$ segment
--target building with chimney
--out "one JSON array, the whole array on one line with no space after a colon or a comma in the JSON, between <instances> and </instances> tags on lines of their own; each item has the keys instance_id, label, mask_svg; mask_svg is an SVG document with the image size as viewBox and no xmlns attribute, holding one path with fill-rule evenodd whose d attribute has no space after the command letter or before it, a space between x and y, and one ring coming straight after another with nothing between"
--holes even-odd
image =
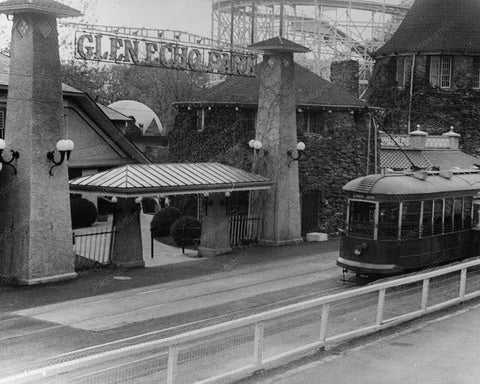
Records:
<instances>
[{"instance_id":1,"label":"building with chimney","mask_svg":"<svg viewBox=\"0 0 480 384\"><path fill-rule=\"evenodd\" d=\"M375 134L370 125L370 109L357 97L358 81L358 65L339 65L335 67L342 71L350 71L356 74L334 74L334 78L343 83L343 87L325 80L296 62L294 68L296 107L296 125L298 141L304 142L306 147L299 161L299 180L301 203L302 233L317 231L332 233L341 227L343 218L343 199L341 188L348 180L374 172L378 163L375 154ZM174 127L169 134L169 148L171 160L180 162L217 161L251 171L253 156L269 155L254 150L247 145L254 138L260 87L259 78L231 77L206 90L193 100L184 100L174 104L178 111ZM345 79L351 79L352 87L345 83ZM259 66L268 65L263 62Z\"/></svg>"},{"instance_id":2,"label":"building with chimney","mask_svg":"<svg viewBox=\"0 0 480 384\"><path fill-rule=\"evenodd\" d=\"M441 135L449 131L451 126L460 137L460 148L469 154L480 155L480 67L480 2L476 0L416 0L399 27L390 40L373 54L376 61L367 97L369 104L381 107L386 111L383 117L384 127L392 133L407 134L415 130L418 123L422 130L430 135Z\"/></svg>"}]
</instances>

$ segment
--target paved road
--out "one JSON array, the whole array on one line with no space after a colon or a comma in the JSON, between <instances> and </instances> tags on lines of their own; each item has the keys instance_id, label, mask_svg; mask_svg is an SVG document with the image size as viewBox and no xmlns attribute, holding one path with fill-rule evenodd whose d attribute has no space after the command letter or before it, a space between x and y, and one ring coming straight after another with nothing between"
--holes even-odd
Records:
<instances>
[{"instance_id":1,"label":"paved road","mask_svg":"<svg viewBox=\"0 0 480 384\"><path fill-rule=\"evenodd\" d=\"M0 313L0 376L17 371L26 365L30 367L58 361L58 356L82 349L133 337L127 344L165 337L193 329L317 296L351 288L340 282L341 273L334 263L337 252L327 252L321 254L275 260L265 263L236 268L226 268L227 272L220 272L209 275L93 296L9 312ZM109 347L116 348L126 343L122 341Z\"/></svg>"},{"instance_id":2,"label":"paved road","mask_svg":"<svg viewBox=\"0 0 480 384\"><path fill-rule=\"evenodd\" d=\"M480 380L480 304L476 306L460 310L430 321L419 321L401 328L401 331L380 339L369 342L352 349L333 352L322 358L304 365L299 365L285 372L266 378L244 381L244 383L271 384L334 384L341 383L376 384L478 384Z\"/></svg>"}]
</instances>

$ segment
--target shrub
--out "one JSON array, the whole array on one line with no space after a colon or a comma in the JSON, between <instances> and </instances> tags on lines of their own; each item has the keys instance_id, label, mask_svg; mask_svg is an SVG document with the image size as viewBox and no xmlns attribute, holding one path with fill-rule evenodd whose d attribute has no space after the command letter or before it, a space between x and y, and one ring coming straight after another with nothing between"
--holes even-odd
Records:
<instances>
[{"instance_id":1,"label":"shrub","mask_svg":"<svg viewBox=\"0 0 480 384\"><path fill-rule=\"evenodd\" d=\"M168 236L170 233L170 228L175 221L183 215L180 210L176 208L171 206L167 206L156 213L152 219L150 226L151 233L153 237L159 237Z\"/></svg>"},{"instance_id":2,"label":"shrub","mask_svg":"<svg viewBox=\"0 0 480 384\"><path fill-rule=\"evenodd\" d=\"M201 223L195 218L191 216L183 216L174 222L170 229L170 233L176 244L180 246L183 245L190 245L194 243L193 239L199 239L201 235Z\"/></svg>"},{"instance_id":3,"label":"shrub","mask_svg":"<svg viewBox=\"0 0 480 384\"><path fill-rule=\"evenodd\" d=\"M72 228L78 228L91 226L97 219L97 210L94 204L90 201L86 199L82 198L71 199L70 204L72 223Z\"/></svg>"},{"instance_id":4,"label":"shrub","mask_svg":"<svg viewBox=\"0 0 480 384\"><path fill-rule=\"evenodd\" d=\"M154 198L148 197L146 197L142 199L142 205L143 211L144 213L148 213L155 214L157 203Z\"/></svg>"}]
</instances>

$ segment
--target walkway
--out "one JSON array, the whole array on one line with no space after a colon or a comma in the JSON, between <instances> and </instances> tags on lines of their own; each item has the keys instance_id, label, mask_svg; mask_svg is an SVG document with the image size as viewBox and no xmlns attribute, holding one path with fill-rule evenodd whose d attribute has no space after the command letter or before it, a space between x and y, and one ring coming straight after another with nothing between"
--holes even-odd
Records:
<instances>
[{"instance_id":1,"label":"walkway","mask_svg":"<svg viewBox=\"0 0 480 384\"><path fill-rule=\"evenodd\" d=\"M359 346L351 349L344 347L332 350L324 357L269 378L244 380L243 383L273 384L328 384L345 383L370 384L478 384L480 380L480 304L455 311L438 318L429 320L421 319L413 323L402 326L393 334L370 342L362 341Z\"/></svg>"}]
</instances>

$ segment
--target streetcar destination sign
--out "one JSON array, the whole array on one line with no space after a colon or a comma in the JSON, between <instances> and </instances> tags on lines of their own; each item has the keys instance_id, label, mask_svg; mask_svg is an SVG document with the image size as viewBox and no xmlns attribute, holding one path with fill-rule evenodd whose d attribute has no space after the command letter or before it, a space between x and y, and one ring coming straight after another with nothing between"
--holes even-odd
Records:
<instances>
[{"instance_id":1,"label":"streetcar destination sign","mask_svg":"<svg viewBox=\"0 0 480 384\"><path fill-rule=\"evenodd\" d=\"M229 49L216 49L209 46L155 39L150 40L133 38L107 33L77 32L75 38L75 57L85 60L138 65L180 70L204 72L218 74L254 77L256 68L257 55L251 52Z\"/></svg>"}]
</instances>

